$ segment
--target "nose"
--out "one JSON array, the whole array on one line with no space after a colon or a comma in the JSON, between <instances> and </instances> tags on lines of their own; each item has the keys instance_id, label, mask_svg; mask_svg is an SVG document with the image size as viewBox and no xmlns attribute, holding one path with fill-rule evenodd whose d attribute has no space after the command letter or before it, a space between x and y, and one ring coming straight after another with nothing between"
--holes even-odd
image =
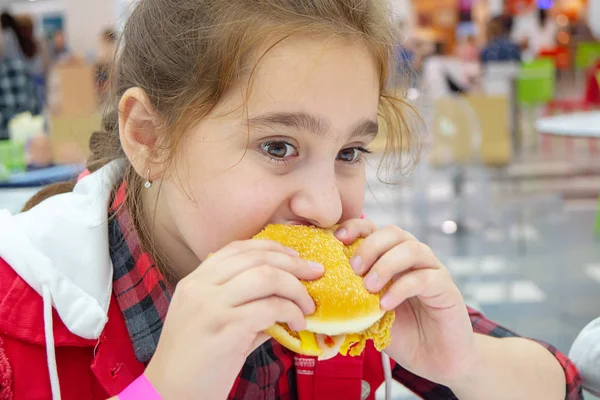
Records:
<instances>
[{"instance_id":1,"label":"nose","mask_svg":"<svg viewBox=\"0 0 600 400\"><path fill-rule=\"evenodd\" d=\"M304 184L292 197L290 201L290 207L292 212L301 220L309 221L319 227L328 228L334 225L340 220L342 213L342 202L334 171L330 173L324 174L314 174L307 179L303 180Z\"/></svg>"}]
</instances>

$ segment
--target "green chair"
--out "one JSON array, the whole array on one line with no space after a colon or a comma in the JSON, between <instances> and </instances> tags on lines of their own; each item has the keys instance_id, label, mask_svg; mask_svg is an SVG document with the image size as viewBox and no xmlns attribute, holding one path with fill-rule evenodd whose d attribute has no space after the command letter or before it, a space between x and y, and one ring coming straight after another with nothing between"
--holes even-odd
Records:
<instances>
[{"instance_id":1,"label":"green chair","mask_svg":"<svg viewBox=\"0 0 600 400\"><path fill-rule=\"evenodd\" d=\"M599 194L598 205L597 210L595 223L594 228L594 233L596 236L600 236L600 196Z\"/></svg>"},{"instance_id":2,"label":"green chair","mask_svg":"<svg viewBox=\"0 0 600 400\"><path fill-rule=\"evenodd\" d=\"M585 69L593 65L600 57L600 43L596 42L581 42L577 44L575 60L575 67L580 70Z\"/></svg>"},{"instance_id":3,"label":"green chair","mask_svg":"<svg viewBox=\"0 0 600 400\"><path fill-rule=\"evenodd\" d=\"M596 236L600 236L600 194L599 194L597 210L596 218L594 228L594 232ZM600 85L600 71L596 73L596 79L598 83L599 87Z\"/></svg>"},{"instance_id":4,"label":"green chair","mask_svg":"<svg viewBox=\"0 0 600 400\"><path fill-rule=\"evenodd\" d=\"M543 58L522 64L519 73L517 80L517 99L520 104L525 105L534 105L545 104L553 98L556 84L555 63L550 59Z\"/></svg>"},{"instance_id":5,"label":"green chair","mask_svg":"<svg viewBox=\"0 0 600 400\"><path fill-rule=\"evenodd\" d=\"M21 172L25 170L26 166L25 153L24 144L8 140L0 141L0 180L4 180L8 178L8 174L15 172Z\"/></svg>"}]
</instances>

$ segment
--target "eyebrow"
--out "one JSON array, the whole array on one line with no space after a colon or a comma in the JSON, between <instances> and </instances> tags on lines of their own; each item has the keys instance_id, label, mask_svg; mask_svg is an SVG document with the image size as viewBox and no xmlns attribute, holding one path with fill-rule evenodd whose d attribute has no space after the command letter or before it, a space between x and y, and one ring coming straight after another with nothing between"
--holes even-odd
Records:
<instances>
[{"instance_id":1,"label":"eyebrow","mask_svg":"<svg viewBox=\"0 0 600 400\"><path fill-rule=\"evenodd\" d=\"M273 112L249 118L247 124L251 127L284 127L302 131L308 131L322 137L329 135L330 131L330 124L322 118L314 115L302 112ZM350 132L350 137L375 137L379 129L378 122L367 118L362 120L353 127Z\"/></svg>"}]
</instances>

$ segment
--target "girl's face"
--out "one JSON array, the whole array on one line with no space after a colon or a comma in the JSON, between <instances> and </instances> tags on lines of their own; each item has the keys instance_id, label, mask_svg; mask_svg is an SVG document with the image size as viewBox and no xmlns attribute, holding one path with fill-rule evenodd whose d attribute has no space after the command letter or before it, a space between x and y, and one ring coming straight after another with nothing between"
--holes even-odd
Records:
<instances>
[{"instance_id":1,"label":"girl's face","mask_svg":"<svg viewBox=\"0 0 600 400\"><path fill-rule=\"evenodd\" d=\"M363 207L365 184L365 150L376 135L379 94L379 80L372 57L367 50L356 44L337 41L289 40L271 50L259 63L245 109L246 84L232 91L214 111L191 130L177 159L172 178L164 177L158 190L155 235L166 253L175 263L180 277L192 271L206 256L233 241L249 239L269 223L309 224L327 228L351 218L359 217Z\"/></svg>"}]
</instances>

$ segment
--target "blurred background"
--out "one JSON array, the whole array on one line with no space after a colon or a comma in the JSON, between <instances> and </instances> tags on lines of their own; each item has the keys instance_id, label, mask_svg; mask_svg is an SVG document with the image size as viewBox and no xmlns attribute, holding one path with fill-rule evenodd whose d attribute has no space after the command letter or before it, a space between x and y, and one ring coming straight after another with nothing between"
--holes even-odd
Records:
<instances>
[{"instance_id":1,"label":"blurred background","mask_svg":"<svg viewBox=\"0 0 600 400\"><path fill-rule=\"evenodd\" d=\"M369 163L369 183L365 213L379 225L396 224L416 234L419 239L429 244L451 271L468 304L522 335L545 340L567 353L578 332L600 313L600 47L600 0L393 0L393 17L403 35L397 46L398 70L390 83L419 111L422 121L413 125L423 144L423 155L416 166L407 159L406 170L377 168L386 137L382 136L375 144L375 153ZM90 133L99 128L111 65L119 32L136 0L52 0L20 1L0 0L2 31L0 38L0 207L17 213L29 197L46 184L73 178L83 170ZM412 395L397 387L397 399L412 399Z\"/></svg>"}]
</instances>

